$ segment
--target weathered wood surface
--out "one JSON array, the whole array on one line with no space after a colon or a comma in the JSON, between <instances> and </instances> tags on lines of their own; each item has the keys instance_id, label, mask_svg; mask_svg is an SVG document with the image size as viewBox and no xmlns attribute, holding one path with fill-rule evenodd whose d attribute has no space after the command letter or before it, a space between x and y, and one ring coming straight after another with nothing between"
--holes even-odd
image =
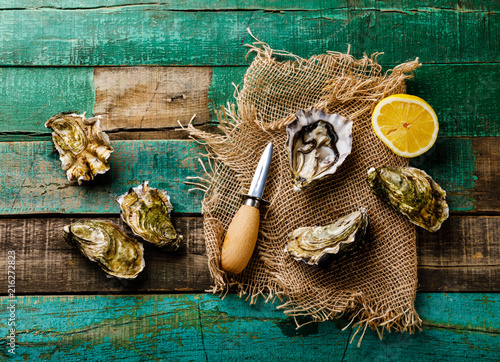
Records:
<instances>
[{"instance_id":1,"label":"weathered wood surface","mask_svg":"<svg viewBox=\"0 0 500 362\"><path fill-rule=\"evenodd\" d=\"M55 114L68 111L94 113L103 116L102 128L107 131L112 139L134 139L185 138L187 133L170 129L178 127L177 120L186 125L195 113L197 125L216 120L215 111L230 101L234 103L234 83L242 86L246 67L126 67L68 68L43 68L33 67L25 68L7 67L0 70L0 141L50 140L50 131L43 126L46 120ZM407 92L425 98L436 110L440 124L440 136L452 137L459 136L500 136L500 105L497 101L500 97L500 64L439 65L425 64L415 71L415 78L408 82ZM121 128L130 128L119 132L115 132ZM140 127L146 131L137 132Z\"/></svg>"},{"instance_id":2,"label":"weathered wood surface","mask_svg":"<svg viewBox=\"0 0 500 362\"><path fill-rule=\"evenodd\" d=\"M183 217L176 214L174 222L180 234L184 235L185 244L176 253L169 253L145 244L146 268L135 281L123 281L107 278L97 265L89 261L63 239L61 230L63 226L80 219L90 217L68 218L40 218L0 219L0 255L7 255L9 250L15 250L17 263L16 278L16 292L23 294L91 293L118 292L122 293L153 292L177 292L181 291L200 292L208 290L211 286L203 236L202 217ZM491 292L500 290L500 252L498 247L500 235L500 217L478 217L453 215L437 233L430 233L423 230L419 231L417 242L418 252L419 291L462 292ZM109 220L129 230L115 214L108 217L99 219ZM7 276L7 263L0 263L0 272ZM7 293L7 284L0 286L0 294Z\"/></svg>"},{"instance_id":3,"label":"weathered wood surface","mask_svg":"<svg viewBox=\"0 0 500 362\"><path fill-rule=\"evenodd\" d=\"M468 64L452 65L424 64L414 72L414 78L407 81L407 93L418 96L426 100L433 108L438 116L440 128L439 135L444 137L467 136L471 137L492 136L500 136L500 105L498 101L500 97L500 66L496 64ZM234 88L233 84L243 86L243 77L246 71L247 67L214 67L212 80L209 92L210 108L212 112L225 105L228 100L234 103L233 98ZM377 59L384 63L384 54ZM387 65L383 69L389 69L394 66Z\"/></svg>"},{"instance_id":4,"label":"weathered wood surface","mask_svg":"<svg viewBox=\"0 0 500 362\"><path fill-rule=\"evenodd\" d=\"M75 296L58 296L18 297L16 326L18 346L16 350L17 357L24 360L61 359L66 361L139 360L202 360L206 361L245 360L355 361L370 360L397 361L423 361L476 359L483 361L498 361L500 354L499 342L500 298L499 294L417 294L416 304L423 320L423 330L413 335L390 333L381 342L374 331L367 330L360 348L349 342L353 334L352 330L341 331L347 323L346 319L330 322L309 324L297 330L294 319L285 316L271 304L259 303L253 306L231 294L222 300L212 295ZM8 356L6 342L2 339L0 352L4 358ZM7 330L6 318L0 320L0 329ZM2 305L8 304L8 298L2 297Z\"/></svg>"},{"instance_id":5,"label":"weathered wood surface","mask_svg":"<svg viewBox=\"0 0 500 362\"><path fill-rule=\"evenodd\" d=\"M207 294L147 295L152 292L201 292L211 284L203 243L200 210L201 192L189 193L184 177L203 174L192 141L119 141L137 139L187 138L187 133L175 130L177 120L184 124L196 113L198 125L216 120L214 111L232 97L232 82L240 84L247 65L245 44L253 42L246 28L275 49L284 49L305 57L331 50L346 51L349 43L354 56L381 51L387 53L378 59L387 67L419 57L423 65L408 84L408 92L425 98L435 109L440 121L440 137L434 149L411 163L427 171L447 190L452 215L438 233L418 232L419 291L499 291L499 283L500 115L500 2L438 0L431 4L422 0L362 0L353 2L313 0L288 1L192 1L100 0L78 1L32 0L0 1L0 216L0 253L16 250L17 294L95 293L91 296L18 296L18 356L28 360L211 360L385 360L499 360L499 294L418 294L415 307L424 320L424 331L414 335L390 334L381 343L373 332L367 331L361 349L347 343L353 333L339 331L346 321L308 325L296 331L294 321L268 305L251 306L231 294L223 301ZM110 218L120 223L114 198L145 179L168 190L174 201L176 225L186 237L186 245L172 255L146 245L146 269L136 281L121 283L106 275L62 240L59 229L72 218ZM115 146L111 171L91 184L72 186L66 180L44 124L49 117L64 110L101 114ZM7 359L6 338L1 339L0 359ZM6 318L0 320L0 330L6 332ZM143 294L110 296L106 293ZM5 263L1 263L0 271L6 276Z\"/></svg>"},{"instance_id":6,"label":"weathered wood surface","mask_svg":"<svg viewBox=\"0 0 500 362\"><path fill-rule=\"evenodd\" d=\"M8 250L14 250L16 254L16 292L24 294L127 292L203 292L210 287L211 283L203 237L202 222L201 217L174 217L174 224L178 232L185 237L181 248L175 252L166 252L145 243L145 254L146 267L137 278L131 281L108 278L98 266L84 257L72 246L63 239L62 234L63 226L80 219L90 219L81 217L76 219L70 218L54 218L0 219L0 237L1 253L7 254ZM118 216L113 215L106 218L89 218L111 221L134 236ZM7 263L0 263L0 268L7 276ZM0 293L7 294L7 284L5 284Z\"/></svg>"},{"instance_id":7,"label":"weathered wood surface","mask_svg":"<svg viewBox=\"0 0 500 362\"><path fill-rule=\"evenodd\" d=\"M500 28L500 12L479 7L471 11L459 7L445 8L414 7L412 1L398 8L373 5L375 0L346 7L337 1L332 8L320 10L286 10L287 6L283 4L283 11L267 11L263 9L244 10L244 5L235 10L217 11L204 11L178 10L167 5L155 4L64 10L47 7L40 9L8 9L0 11L0 66L29 65L114 65L245 65L246 48L241 45L253 41L245 28L251 28L255 36L263 39L276 49L286 49L300 56L305 57L331 50L346 50L350 43L354 55L359 56L364 52L369 54L378 51L386 52L385 62L396 63L420 56L426 63L482 62L499 62Z\"/></svg>"},{"instance_id":8,"label":"weathered wood surface","mask_svg":"<svg viewBox=\"0 0 500 362\"><path fill-rule=\"evenodd\" d=\"M198 161L200 149L194 141L182 141L171 140L167 141L112 141L114 152L109 159L111 169L103 175L98 175L94 181L83 185L69 182L66 178L66 172L62 170L58 155L51 142L32 142L0 143L0 186L2 190L0 197L0 214L73 213L119 213L119 207L115 200L120 195L126 192L132 187L138 186L143 180L149 180L152 187L164 189L169 193L175 212L189 213L200 212L203 193L198 191L188 192L193 187L184 183L189 176L203 176L203 169Z\"/></svg>"},{"instance_id":9,"label":"weathered wood surface","mask_svg":"<svg viewBox=\"0 0 500 362\"><path fill-rule=\"evenodd\" d=\"M326 1L322 0L301 0L297 1L275 0L254 0L250 2L244 2L237 0L227 0L218 2L193 0L185 0L172 2L167 0L153 2L156 4L164 4L175 10L218 10L251 9L282 10L311 10L334 9L347 9L362 6L380 10L395 8L410 11L416 11L420 8L424 11L432 12L445 11L491 11L500 10L499 2L486 2L482 0L469 0L459 4L454 0L435 0L430 8L427 0L387 0L383 1L371 0L365 0L357 1L355 5L339 0ZM59 0L20 0L13 3L9 1L4 0L0 2L0 9L30 9L51 8L63 10L98 8L141 5L151 5L150 0L88 0L83 3L78 0L66 0L63 5Z\"/></svg>"},{"instance_id":10,"label":"weathered wood surface","mask_svg":"<svg viewBox=\"0 0 500 362\"><path fill-rule=\"evenodd\" d=\"M459 291L463 292L470 291L480 292L487 291L495 292L500 291L500 216L466 216L452 215L442 226L440 230L432 234L418 227L417 240L418 272L418 290L438 292Z\"/></svg>"},{"instance_id":11,"label":"weathered wood surface","mask_svg":"<svg viewBox=\"0 0 500 362\"><path fill-rule=\"evenodd\" d=\"M173 133L185 135L185 132L171 131L180 128L178 121L184 125L195 115L197 123L206 123L210 121L210 115L208 107L208 89L210 84L212 68L208 67L191 68L187 67L111 67L109 68L95 68L95 76L94 80L96 97L94 113L102 118L102 126L104 130L130 129L119 134L113 133L114 139L154 139L177 138ZM153 130L157 129L170 128L170 131L137 132L133 131L144 128Z\"/></svg>"},{"instance_id":12,"label":"weathered wood surface","mask_svg":"<svg viewBox=\"0 0 500 362\"><path fill-rule=\"evenodd\" d=\"M149 180L152 186L165 189L171 196L175 212L200 213L203 192L197 191L189 192L190 186L183 183L191 176L204 176L204 172L199 162L199 155L205 151L193 141L171 140L158 140L156 141L113 141L114 152L110 158L111 169L105 175L98 175L94 181L80 185L67 181L65 172L61 168L59 157L51 142L30 142L0 143L0 214L75 213L115 213L120 212L115 198L145 180ZM500 194L498 190L500 157L497 137L483 137L479 138L439 138L434 148L425 154L411 161L412 165L428 172L447 192L447 198L451 211L495 212L500 210Z\"/></svg>"}]
</instances>

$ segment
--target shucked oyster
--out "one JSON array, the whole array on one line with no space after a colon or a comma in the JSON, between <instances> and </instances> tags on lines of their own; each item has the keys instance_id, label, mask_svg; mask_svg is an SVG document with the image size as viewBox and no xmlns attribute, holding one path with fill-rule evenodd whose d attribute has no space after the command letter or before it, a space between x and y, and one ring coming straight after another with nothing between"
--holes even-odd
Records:
<instances>
[{"instance_id":1,"label":"shucked oyster","mask_svg":"<svg viewBox=\"0 0 500 362\"><path fill-rule=\"evenodd\" d=\"M295 191L300 191L308 187L314 182L334 173L339 165L343 163L348 154L351 152L352 142L352 121L349 120L337 114L329 114L325 113L321 110L312 108L311 110L300 110L297 114L295 120L287 126L287 144L290 155L290 165L292 173Z\"/></svg>"},{"instance_id":2,"label":"shucked oyster","mask_svg":"<svg viewBox=\"0 0 500 362\"><path fill-rule=\"evenodd\" d=\"M380 168L370 168L368 171L368 180L371 190L388 202L400 212L407 216L411 222L432 232L438 230L449 215L449 210L445 198L446 193L428 174L421 170L410 167L384 167Z\"/></svg>"},{"instance_id":3,"label":"shucked oyster","mask_svg":"<svg viewBox=\"0 0 500 362\"><path fill-rule=\"evenodd\" d=\"M170 202L170 198L166 191L148 187L148 181L144 181L143 184L129 190L129 192L117 198L117 201L120 205L122 211L121 216L123 220L127 223L135 234L141 237L145 240L159 247L165 247L170 250L175 250L179 247L182 237L178 236L171 222L170 215L173 208Z\"/></svg>"},{"instance_id":4,"label":"shucked oyster","mask_svg":"<svg viewBox=\"0 0 500 362\"><path fill-rule=\"evenodd\" d=\"M69 181L76 181L80 184L84 181L88 181L93 180L95 175L105 173L110 167L106 162L113 150L110 144L108 136L101 130L98 117L86 119L84 115L61 113L50 118L45 124L46 127L53 129L52 135L54 144L60 155L63 170L67 171L67 177Z\"/></svg>"},{"instance_id":5,"label":"shucked oyster","mask_svg":"<svg viewBox=\"0 0 500 362\"><path fill-rule=\"evenodd\" d=\"M66 225L63 229L63 235L66 240L78 248L80 252L92 261L97 263L108 275L126 279L133 279L142 271L145 265L143 254L143 245L136 240L128 236L114 225L110 223L94 220L88 220Z\"/></svg>"},{"instance_id":6,"label":"shucked oyster","mask_svg":"<svg viewBox=\"0 0 500 362\"><path fill-rule=\"evenodd\" d=\"M368 215L365 207L358 210L339 219L335 222L329 225L321 227L302 227L295 230L289 235L289 241L284 252L289 252L296 260L300 260L310 265L317 265L323 262L330 257L339 256L353 250L359 245L365 234L368 224Z\"/></svg>"}]
</instances>

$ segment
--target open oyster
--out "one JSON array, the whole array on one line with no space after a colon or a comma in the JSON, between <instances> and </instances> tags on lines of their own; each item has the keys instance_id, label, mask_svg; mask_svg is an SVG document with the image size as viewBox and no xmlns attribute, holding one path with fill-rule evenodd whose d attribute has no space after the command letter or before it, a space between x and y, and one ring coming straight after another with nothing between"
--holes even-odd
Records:
<instances>
[{"instance_id":1,"label":"open oyster","mask_svg":"<svg viewBox=\"0 0 500 362\"><path fill-rule=\"evenodd\" d=\"M410 167L384 167L380 168L370 168L368 171L368 182L372 191L387 201L400 212L407 216L411 222L432 232L438 230L449 215L449 210L445 198L446 193L428 174L421 170Z\"/></svg>"},{"instance_id":2,"label":"open oyster","mask_svg":"<svg viewBox=\"0 0 500 362\"><path fill-rule=\"evenodd\" d=\"M176 232L170 218L170 214L173 208L170 202L170 198L166 191L148 187L148 181L144 181L142 184L129 190L129 192L117 198L117 201L120 205L122 211L121 214L122 219L127 223L135 234L141 237L145 240L157 246L166 248L170 250L176 250L179 246L182 239Z\"/></svg>"},{"instance_id":3,"label":"open oyster","mask_svg":"<svg viewBox=\"0 0 500 362\"><path fill-rule=\"evenodd\" d=\"M308 187L314 182L334 173L339 165L343 163L348 154L351 152L352 142L352 121L349 120L337 114L327 114L321 110L312 108L311 110L300 110L297 114L295 120L287 126L287 144L290 155L290 165L292 173L295 191L300 191Z\"/></svg>"},{"instance_id":4,"label":"open oyster","mask_svg":"<svg viewBox=\"0 0 500 362\"><path fill-rule=\"evenodd\" d=\"M93 180L95 175L105 173L110 167L106 162L113 150L110 144L108 136L101 130L99 123L99 117L86 119L84 115L61 113L50 118L44 125L48 128L52 128L52 135L54 144L60 155L63 170L67 171L67 177L69 181L76 181L80 184L84 181L88 181Z\"/></svg>"},{"instance_id":5,"label":"open oyster","mask_svg":"<svg viewBox=\"0 0 500 362\"><path fill-rule=\"evenodd\" d=\"M114 225L112 223L94 220L89 220L72 223L63 227L63 235L66 240L78 248L80 252L92 261L97 263L107 274L118 278L131 279L135 278L143 269L145 265L143 254L143 245L136 240L128 236Z\"/></svg>"},{"instance_id":6,"label":"open oyster","mask_svg":"<svg viewBox=\"0 0 500 362\"><path fill-rule=\"evenodd\" d=\"M295 230L289 235L289 241L284 252L289 252L296 260L300 260L310 265L324 264L327 259L333 259L333 257L339 257L355 249L363 239L368 225L368 215L365 207L358 210L339 219L335 222L329 225L321 227L302 227Z\"/></svg>"}]
</instances>

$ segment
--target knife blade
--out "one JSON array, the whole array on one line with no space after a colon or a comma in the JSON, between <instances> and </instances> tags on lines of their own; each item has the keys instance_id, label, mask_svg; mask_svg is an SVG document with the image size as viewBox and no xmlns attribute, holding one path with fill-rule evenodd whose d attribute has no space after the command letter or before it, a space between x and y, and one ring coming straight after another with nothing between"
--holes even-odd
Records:
<instances>
[{"instance_id":1,"label":"knife blade","mask_svg":"<svg viewBox=\"0 0 500 362\"><path fill-rule=\"evenodd\" d=\"M267 179L271 162L273 148L273 144L269 143L266 147L259 161L247 195L246 194L242 205L233 218L228 229L222 246L221 263L223 269L227 272L238 274L242 272L249 262L254 250L257 239L260 221L260 212L259 207L262 201L262 197Z\"/></svg>"}]
</instances>

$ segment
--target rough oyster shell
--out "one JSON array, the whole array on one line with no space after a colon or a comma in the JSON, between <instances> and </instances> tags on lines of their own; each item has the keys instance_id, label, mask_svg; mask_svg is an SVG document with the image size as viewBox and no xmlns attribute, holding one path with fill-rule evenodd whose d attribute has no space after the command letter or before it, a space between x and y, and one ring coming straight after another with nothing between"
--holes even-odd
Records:
<instances>
[{"instance_id":1,"label":"rough oyster shell","mask_svg":"<svg viewBox=\"0 0 500 362\"><path fill-rule=\"evenodd\" d=\"M63 227L63 235L66 240L78 248L80 252L92 261L97 263L107 274L118 278L131 279L135 278L143 269L145 265L143 254L143 244L127 235L112 223L95 220L88 220L73 223Z\"/></svg>"},{"instance_id":2,"label":"rough oyster shell","mask_svg":"<svg viewBox=\"0 0 500 362\"><path fill-rule=\"evenodd\" d=\"M287 146L290 153L290 166L292 173L295 191L300 191L308 187L314 182L334 173L350 152L352 147L352 121L337 114L327 114L321 110L312 108L311 110L300 110L297 114L295 120L286 127L288 139Z\"/></svg>"},{"instance_id":3,"label":"rough oyster shell","mask_svg":"<svg viewBox=\"0 0 500 362\"><path fill-rule=\"evenodd\" d=\"M110 144L108 136L101 130L98 117L91 118L87 119L84 115L61 113L50 118L44 125L48 128L52 128L52 135L54 144L60 155L63 170L67 171L67 177L69 181L76 181L80 184L84 181L89 181L94 179L95 175L104 173L110 168L107 161L113 150Z\"/></svg>"},{"instance_id":4,"label":"rough oyster shell","mask_svg":"<svg viewBox=\"0 0 500 362\"><path fill-rule=\"evenodd\" d=\"M130 189L129 192L116 198L121 208L121 217L129 226L135 234L141 237L145 240L157 246L166 248L170 250L177 250L183 237L178 235L173 226L170 218L170 214L173 208L170 202L170 198L166 191L149 187L148 181L144 181L141 185Z\"/></svg>"},{"instance_id":5,"label":"rough oyster shell","mask_svg":"<svg viewBox=\"0 0 500 362\"><path fill-rule=\"evenodd\" d=\"M382 167L368 169L368 182L373 193L377 194L387 201L400 212L408 217L411 222L419 226L432 232L437 231L441 225L449 216L449 209L445 199L446 193L428 174L421 170L411 167Z\"/></svg>"},{"instance_id":6,"label":"rough oyster shell","mask_svg":"<svg viewBox=\"0 0 500 362\"><path fill-rule=\"evenodd\" d=\"M365 207L358 210L341 218L329 225L321 227L302 227L295 230L289 235L289 241L284 252L289 252L296 260L300 260L310 265L324 264L327 259L331 260L335 257L339 257L355 249L363 239L368 225L368 215Z\"/></svg>"}]
</instances>

